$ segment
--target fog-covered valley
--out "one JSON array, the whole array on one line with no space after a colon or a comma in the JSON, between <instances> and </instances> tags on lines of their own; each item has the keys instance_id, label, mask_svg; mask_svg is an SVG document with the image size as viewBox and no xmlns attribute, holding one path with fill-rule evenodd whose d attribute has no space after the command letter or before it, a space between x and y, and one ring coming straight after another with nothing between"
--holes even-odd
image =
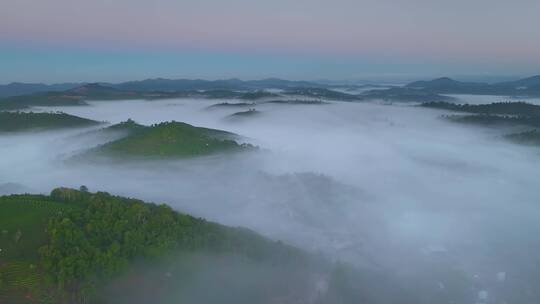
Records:
<instances>
[{"instance_id":1,"label":"fog-covered valley","mask_svg":"<svg viewBox=\"0 0 540 304\"><path fill-rule=\"evenodd\" d=\"M242 107L209 107L220 102L234 103L240 100L169 99L165 100L92 101L89 106L32 108L33 111L60 111L82 117L114 124L131 119L144 126L174 120L198 126L228 131L241 135L242 141L258 146L256 150L232 154L179 159L106 162L74 161L72 156L119 136L96 133L102 126L64 131L5 134L0 135L0 190L4 194L16 192L47 193L57 186L78 187L85 184L91 191L106 191L115 194L168 204L178 210L228 225L246 227L272 239L279 240L325 257L384 275L392 284L380 284L412 291L415 303L532 303L540 299L537 289L540 241L535 233L540 227L540 195L537 190L540 150L508 142L502 136L513 126L505 129L454 124L440 118L447 111L423 108L408 104L382 104L374 102L331 102L313 105L264 103ZM259 112L256 116L229 117L233 113L254 108Z\"/></svg>"}]
</instances>

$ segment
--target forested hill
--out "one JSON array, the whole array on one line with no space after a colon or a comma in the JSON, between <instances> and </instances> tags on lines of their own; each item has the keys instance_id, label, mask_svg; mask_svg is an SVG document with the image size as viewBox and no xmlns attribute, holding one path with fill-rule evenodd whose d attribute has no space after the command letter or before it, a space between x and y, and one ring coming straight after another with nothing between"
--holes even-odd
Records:
<instances>
[{"instance_id":1,"label":"forested hill","mask_svg":"<svg viewBox=\"0 0 540 304\"><path fill-rule=\"evenodd\" d=\"M278 241L272 241L244 228L232 228L174 211L168 205L149 203L135 199L111 195L105 192L91 193L82 185L80 190L57 188L48 195L22 195L0 196L0 303L19 303L32 304L67 303L74 304L91 303L110 304L175 303L282 303L297 303L309 300L315 303L358 303L367 299L371 303L391 303L400 300L411 304L410 294L398 288L388 278L369 270L361 273L353 267L332 263L319 256L312 255ZM390 290L381 296L381 288Z\"/></svg>"},{"instance_id":2,"label":"forested hill","mask_svg":"<svg viewBox=\"0 0 540 304\"><path fill-rule=\"evenodd\" d=\"M213 154L225 152L231 152L249 150L255 148L248 144L240 144L235 140L238 135L220 130L197 127L185 123L172 121L153 125L148 127L135 124L131 120L110 128L127 128L131 130L127 136L92 149L85 154L86 157L99 157L103 156L112 157L139 157L156 158L189 157Z\"/></svg>"},{"instance_id":3,"label":"forested hill","mask_svg":"<svg viewBox=\"0 0 540 304\"><path fill-rule=\"evenodd\" d=\"M60 112L48 113L20 112L0 112L0 132L14 132L34 130L44 130L93 126L100 124L100 122Z\"/></svg>"},{"instance_id":4,"label":"forested hill","mask_svg":"<svg viewBox=\"0 0 540 304\"><path fill-rule=\"evenodd\" d=\"M49 195L16 195L0 197L0 249L0 303L14 303L18 297L30 297L37 303L58 303L63 301L83 302L99 292L101 284L127 269L136 258L154 259L176 250L191 251L206 251L215 254L225 253L239 255L253 261L273 261L279 264L298 263L305 258L304 254L294 248L265 239L245 229L231 228L173 211L170 207L112 195L102 192L92 193L65 188L57 188Z\"/></svg>"}]
</instances>

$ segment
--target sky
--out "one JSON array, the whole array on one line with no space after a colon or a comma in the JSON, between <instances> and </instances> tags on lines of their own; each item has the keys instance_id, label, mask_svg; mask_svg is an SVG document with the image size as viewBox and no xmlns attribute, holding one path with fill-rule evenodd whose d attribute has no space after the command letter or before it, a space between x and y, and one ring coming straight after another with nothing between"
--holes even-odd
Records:
<instances>
[{"instance_id":1,"label":"sky","mask_svg":"<svg viewBox=\"0 0 540 304\"><path fill-rule=\"evenodd\" d=\"M377 79L408 79L446 75L479 76L528 76L540 73L540 37L538 33L540 4L539 0L455 0L451 1L433 0L228 0L150 0L0 0L0 84L13 81L34 82L105 81L121 81L156 77L213 79L235 77L247 79L270 77L293 79L323 79L346 80Z\"/></svg>"}]
</instances>

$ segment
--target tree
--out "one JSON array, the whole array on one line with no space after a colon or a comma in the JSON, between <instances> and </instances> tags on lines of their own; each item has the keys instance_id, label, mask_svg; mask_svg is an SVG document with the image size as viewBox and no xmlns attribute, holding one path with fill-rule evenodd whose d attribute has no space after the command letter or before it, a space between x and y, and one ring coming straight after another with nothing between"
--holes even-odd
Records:
<instances>
[{"instance_id":1,"label":"tree","mask_svg":"<svg viewBox=\"0 0 540 304\"><path fill-rule=\"evenodd\" d=\"M87 186L83 185L81 185L79 189L81 192L86 192L84 193L88 192L88 190Z\"/></svg>"}]
</instances>

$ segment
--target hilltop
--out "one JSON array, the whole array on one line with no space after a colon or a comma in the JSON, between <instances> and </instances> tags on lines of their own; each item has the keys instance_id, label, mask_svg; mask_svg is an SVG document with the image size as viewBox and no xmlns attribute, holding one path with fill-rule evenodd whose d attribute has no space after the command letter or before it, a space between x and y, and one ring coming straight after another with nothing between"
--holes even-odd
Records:
<instances>
[{"instance_id":1,"label":"hilltop","mask_svg":"<svg viewBox=\"0 0 540 304\"><path fill-rule=\"evenodd\" d=\"M234 134L219 130L197 127L184 123L172 121L158 124L148 127L136 125L137 132L131 132L125 137L105 144L88 151L87 156L93 155L100 156L121 156L144 157L189 157L213 154L223 152L243 151L254 147L246 144L239 144L234 139L238 136ZM131 122L128 126L134 126ZM118 128L123 125L114 127Z\"/></svg>"}]
</instances>

